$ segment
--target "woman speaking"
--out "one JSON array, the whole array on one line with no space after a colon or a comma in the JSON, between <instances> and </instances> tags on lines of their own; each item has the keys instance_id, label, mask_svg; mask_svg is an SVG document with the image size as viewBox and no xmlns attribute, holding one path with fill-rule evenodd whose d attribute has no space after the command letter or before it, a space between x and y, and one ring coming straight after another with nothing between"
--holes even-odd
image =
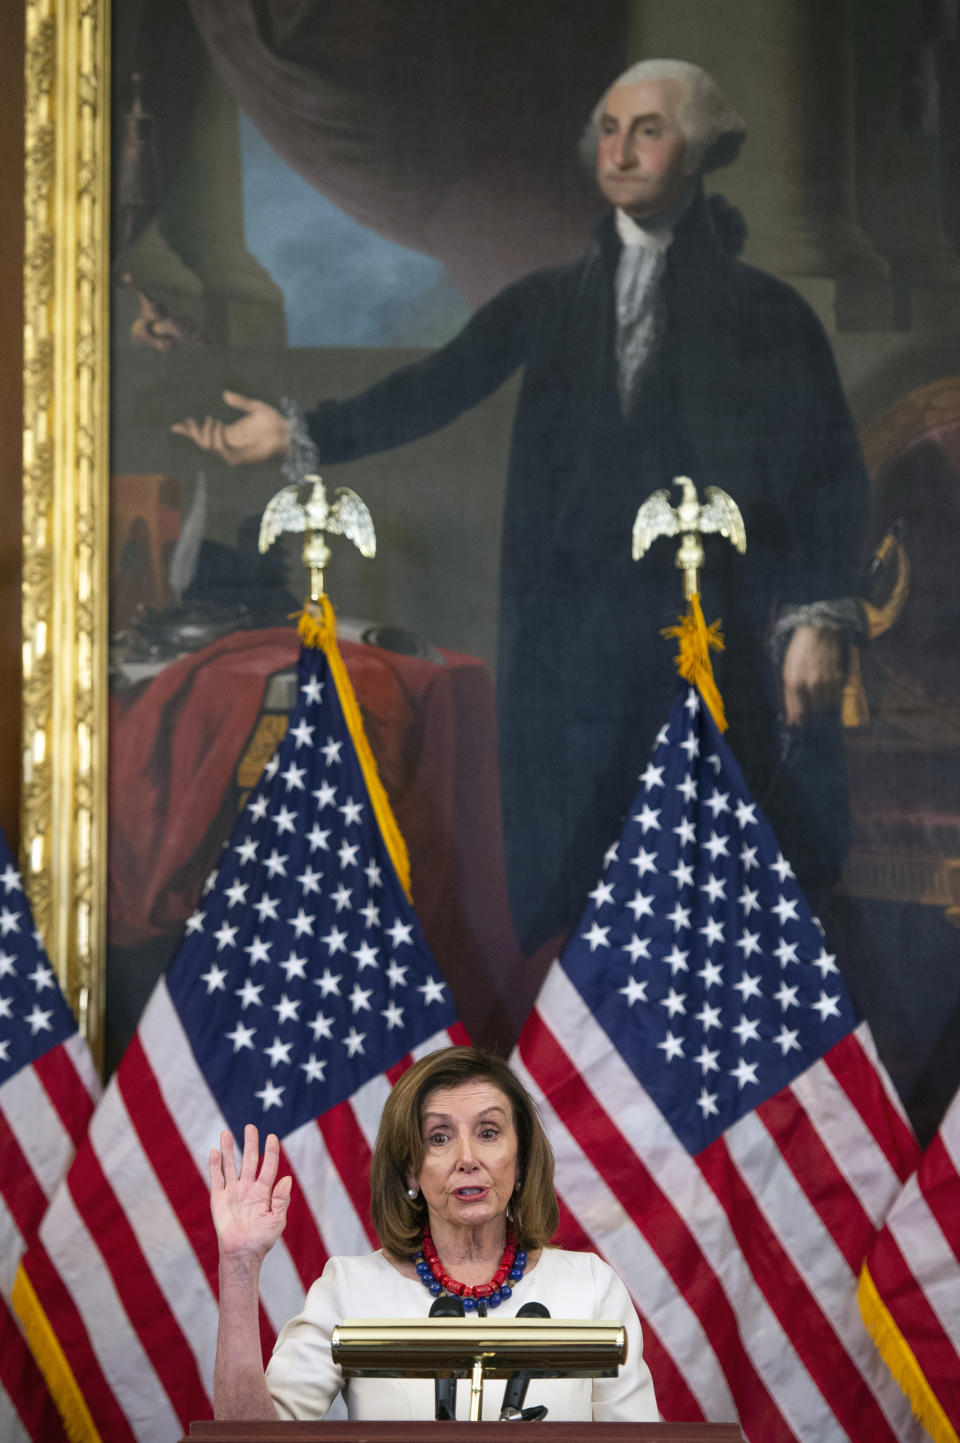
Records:
<instances>
[{"instance_id":1,"label":"woman speaking","mask_svg":"<svg viewBox=\"0 0 960 1443\"><path fill-rule=\"evenodd\" d=\"M238 1176L229 1131L210 1157L211 1205L220 1251L220 1317L214 1385L215 1417L226 1419L321 1419L341 1392L351 1419L433 1419L434 1383L424 1379L344 1378L330 1353L334 1326L350 1317L424 1317L438 1295L453 1294L480 1317L493 1308L513 1316L525 1302L537 1301L556 1318L605 1319L625 1324L628 1360L615 1378L534 1380L525 1401L548 1408L551 1421L644 1421L658 1418L651 1376L643 1358L639 1320L625 1288L611 1268L596 1256L547 1247L558 1221L552 1153L529 1095L506 1062L470 1048L453 1047L423 1057L401 1077L386 1101L371 1164L372 1219L383 1248L367 1256L331 1258L307 1295L302 1312L283 1327L265 1373L262 1362L258 1319L259 1273L263 1260L283 1230L292 1179L277 1179L279 1142L270 1134L258 1174L258 1131L247 1126ZM499 1389L485 1389L483 1418L496 1420L500 1413Z\"/></svg>"}]
</instances>

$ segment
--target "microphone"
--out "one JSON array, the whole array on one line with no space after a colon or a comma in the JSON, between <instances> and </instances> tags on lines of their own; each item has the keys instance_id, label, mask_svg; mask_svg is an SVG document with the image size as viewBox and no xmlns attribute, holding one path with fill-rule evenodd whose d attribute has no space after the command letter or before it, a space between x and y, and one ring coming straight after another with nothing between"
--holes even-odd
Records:
<instances>
[{"instance_id":1,"label":"microphone","mask_svg":"<svg viewBox=\"0 0 960 1443\"><path fill-rule=\"evenodd\" d=\"M435 1378L435 1417L437 1421L452 1421L456 1419L456 1377ZM436 1298L429 1309L429 1317L464 1317L465 1312L462 1300L455 1295L445 1295Z\"/></svg>"},{"instance_id":2,"label":"microphone","mask_svg":"<svg viewBox=\"0 0 960 1443\"><path fill-rule=\"evenodd\" d=\"M499 1421L540 1421L547 1415L547 1409L543 1405L524 1410L523 1405L530 1380L530 1373L518 1371L512 1374L506 1383ZM517 1318L528 1317L550 1318L550 1312L543 1304L532 1301L521 1306L517 1313Z\"/></svg>"}]
</instances>

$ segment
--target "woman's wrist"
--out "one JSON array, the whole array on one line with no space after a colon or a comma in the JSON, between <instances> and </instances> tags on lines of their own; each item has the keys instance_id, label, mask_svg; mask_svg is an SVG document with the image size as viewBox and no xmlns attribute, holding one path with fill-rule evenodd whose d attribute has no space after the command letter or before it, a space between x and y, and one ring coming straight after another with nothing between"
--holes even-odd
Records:
<instances>
[{"instance_id":1,"label":"woman's wrist","mask_svg":"<svg viewBox=\"0 0 960 1443\"><path fill-rule=\"evenodd\" d=\"M242 1249L227 1251L221 1245L219 1253L219 1269L222 1287L224 1283L240 1288L245 1285L258 1285L260 1273L265 1254L261 1251L246 1248Z\"/></svg>"}]
</instances>

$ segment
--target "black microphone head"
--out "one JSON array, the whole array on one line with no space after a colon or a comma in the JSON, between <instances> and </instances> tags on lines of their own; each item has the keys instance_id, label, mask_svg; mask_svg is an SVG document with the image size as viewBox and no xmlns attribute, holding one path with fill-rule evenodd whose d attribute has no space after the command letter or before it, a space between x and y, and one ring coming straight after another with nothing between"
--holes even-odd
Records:
<instances>
[{"instance_id":1,"label":"black microphone head","mask_svg":"<svg viewBox=\"0 0 960 1443\"><path fill-rule=\"evenodd\" d=\"M433 1302L429 1310L429 1317L461 1317L466 1315L462 1299L454 1295L439 1295Z\"/></svg>"},{"instance_id":2,"label":"black microphone head","mask_svg":"<svg viewBox=\"0 0 960 1443\"><path fill-rule=\"evenodd\" d=\"M541 1303L535 1301L531 1301L521 1306L517 1313L516 1317L535 1317L548 1318L551 1316L549 1310Z\"/></svg>"}]
</instances>

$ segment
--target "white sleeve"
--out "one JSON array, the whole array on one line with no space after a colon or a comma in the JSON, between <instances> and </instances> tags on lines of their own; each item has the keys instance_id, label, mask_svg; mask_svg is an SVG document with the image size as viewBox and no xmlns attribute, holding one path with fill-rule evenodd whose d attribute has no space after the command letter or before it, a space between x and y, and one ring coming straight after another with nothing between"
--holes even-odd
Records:
<instances>
[{"instance_id":1,"label":"white sleeve","mask_svg":"<svg viewBox=\"0 0 960 1443\"><path fill-rule=\"evenodd\" d=\"M627 1332L627 1359L615 1378L594 1378L592 1392L593 1422L620 1422L657 1421L660 1417L650 1372L643 1356L642 1332L638 1316L627 1290L617 1274L602 1260L594 1255L591 1259L596 1290L594 1318L622 1320Z\"/></svg>"},{"instance_id":2,"label":"white sleeve","mask_svg":"<svg viewBox=\"0 0 960 1443\"><path fill-rule=\"evenodd\" d=\"M330 1258L320 1277L309 1289L302 1312L285 1324L277 1338L273 1353L266 1369L266 1381L278 1418L286 1420L318 1420L323 1418L343 1387L342 1370L332 1361L331 1342L333 1328L350 1312L344 1305L344 1278L340 1258Z\"/></svg>"}]
</instances>

